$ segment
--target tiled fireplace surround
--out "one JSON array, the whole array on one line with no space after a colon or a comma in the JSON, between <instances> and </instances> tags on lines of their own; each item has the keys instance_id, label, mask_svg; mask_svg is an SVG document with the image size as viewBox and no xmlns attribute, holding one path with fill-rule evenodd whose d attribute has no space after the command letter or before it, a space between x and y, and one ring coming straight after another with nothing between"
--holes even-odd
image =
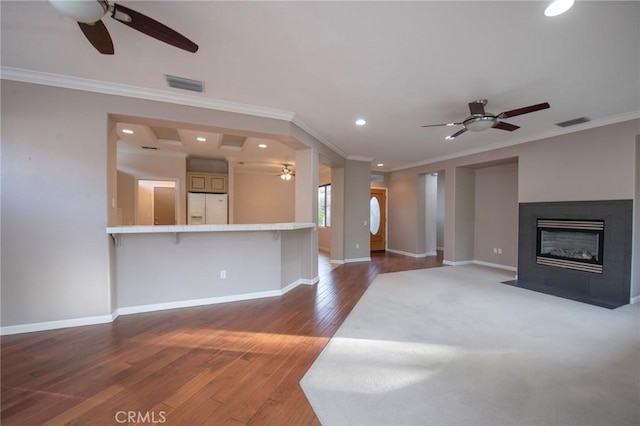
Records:
<instances>
[{"instance_id":1,"label":"tiled fireplace surround","mask_svg":"<svg viewBox=\"0 0 640 426\"><path fill-rule=\"evenodd\" d=\"M631 281L633 204L633 200L609 200L604 201L549 202L519 203L518 280L509 283L525 288L608 308L615 308L629 303ZM569 269L537 263L537 224L539 219L594 221L604 221L603 248L603 263L602 274Z\"/></svg>"}]
</instances>

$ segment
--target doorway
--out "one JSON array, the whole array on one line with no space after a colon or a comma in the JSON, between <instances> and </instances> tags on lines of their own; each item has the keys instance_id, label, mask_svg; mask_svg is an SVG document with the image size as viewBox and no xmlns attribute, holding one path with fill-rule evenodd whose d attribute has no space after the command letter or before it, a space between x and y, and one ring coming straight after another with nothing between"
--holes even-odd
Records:
<instances>
[{"instance_id":1,"label":"doorway","mask_svg":"<svg viewBox=\"0 0 640 426\"><path fill-rule=\"evenodd\" d=\"M136 225L176 225L176 181L151 180L138 180L136 211Z\"/></svg>"},{"instance_id":2,"label":"doorway","mask_svg":"<svg viewBox=\"0 0 640 426\"><path fill-rule=\"evenodd\" d=\"M386 189L371 188L370 197L370 251L382 251L386 250Z\"/></svg>"},{"instance_id":3,"label":"doorway","mask_svg":"<svg viewBox=\"0 0 640 426\"><path fill-rule=\"evenodd\" d=\"M445 204L444 200L445 178L445 172L442 170L437 172L422 176L421 179L424 185L424 227L425 231L424 238L424 256L434 256L443 251L444 239Z\"/></svg>"}]
</instances>

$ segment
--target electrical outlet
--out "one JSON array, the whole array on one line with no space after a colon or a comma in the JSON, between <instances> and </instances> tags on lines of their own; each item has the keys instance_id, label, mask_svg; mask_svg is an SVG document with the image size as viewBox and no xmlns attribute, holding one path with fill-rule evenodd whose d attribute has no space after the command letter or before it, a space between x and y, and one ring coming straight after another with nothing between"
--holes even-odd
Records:
<instances>
[{"instance_id":1,"label":"electrical outlet","mask_svg":"<svg viewBox=\"0 0 640 426\"><path fill-rule=\"evenodd\" d=\"M498 248L497 251L498 254L502 254L502 249L500 248Z\"/></svg>"},{"instance_id":2,"label":"electrical outlet","mask_svg":"<svg viewBox=\"0 0 640 426\"><path fill-rule=\"evenodd\" d=\"M359 243L356 243L356 249L359 249L360 246Z\"/></svg>"},{"instance_id":3,"label":"electrical outlet","mask_svg":"<svg viewBox=\"0 0 640 426\"><path fill-rule=\"evenodd\" d=\"M220 279L226 279L227 275L226 277L226 270L221 270L220 273Z\"/></svg>"},{"instance_id":4,"label":"electrical outlet","mask_svg":"<svg viewBox=\"0 0 640 426\"><path fill-rule=\"evenodd\" d=\"M493 248L493 253L496 254L498 253L497 249L498 250L497 248Z\"/></svg>"}]
</instances>

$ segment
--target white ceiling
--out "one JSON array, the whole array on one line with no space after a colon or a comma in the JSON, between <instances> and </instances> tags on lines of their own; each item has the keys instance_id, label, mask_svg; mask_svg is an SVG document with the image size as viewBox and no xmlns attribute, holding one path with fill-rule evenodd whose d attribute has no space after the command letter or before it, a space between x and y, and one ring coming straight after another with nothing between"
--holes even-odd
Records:
<instances>
[{"instance_id":1,"label":"white ceiling","mask_svg":"<svg viewBox=\"0 0 640 426\"><path fill-rule=\"evenodd\" d=\"M200 45L195 55L154 40L107 17L103 19L115 43L115 56L104 56L95 51L72 20L59 15L46 1L1 1L2 71L24 69L164 91L179 96L186 92L166 87L165 73L205 81L205 92L196 96L206 100L227 101L293 113L295 121L347 155L372 158L374 169L391 170L439 159L535 139L640 116L640 1L579 1L565 14L551 19L542 15L547 1L312 2L122 1L127 6L167 24ZM468 132L453 141L445 141L452 127L420 128L424 124L460 121L469 115L467 102L488 98L487 111L495 113L548 101L552 108L506 120L522 127L514 133L493 129L478 133ZM564 130L553 124L584 116L592 122ZM368 125L358 128L353 122L363 116Z\"/></svg>"},{"instance_id":2,"label":"white ceiling","mask_svg":"<svg viewBox=\"0 0 640 426\"><path fill-rule=\"evenodd\" d=\"M235 171L242 172L262 173L277 175L285 165L295 165L295 153L294 149L275 140L252 137L247 137L238 149L223 143L223 134L187 129L176 129L176 136L164 138L159 134L156 126L132 122L118 122L117 127L118 139L118 151L124 153L142 153L146 152L150 155L171 155L209 159L223 159L233 162ZM124 133L125 129L134 133ZM202 137L205 141L198 141Z\"/></svg>"}]
</instances>

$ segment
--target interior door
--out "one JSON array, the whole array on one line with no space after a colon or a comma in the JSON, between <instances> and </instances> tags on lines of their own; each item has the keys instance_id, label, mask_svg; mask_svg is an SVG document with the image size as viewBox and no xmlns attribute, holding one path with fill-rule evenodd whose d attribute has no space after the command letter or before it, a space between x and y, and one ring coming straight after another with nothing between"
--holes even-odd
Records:
<instances>
[{"instance_id":1,"label":"interior door","mask_svg":"<svg viewBox=\"0 0 640 426\"><path fill-rule=\"evenodd\" d=\"M370 208L370 250L375 251L386 250L386 193L384 189L371 189Z\"/></svg>"},{"instance_id":2,"label":"interior door","mask_svg":"<svg viewBox=\"0 0 640 426\"><path fill-rule=\"evenodd\" d=\"M153 195L154 199L153 209L154 211L154 225L176 225L175 214L175 188L171 187L154 187Z\"/></svg>"}]
</instances>

